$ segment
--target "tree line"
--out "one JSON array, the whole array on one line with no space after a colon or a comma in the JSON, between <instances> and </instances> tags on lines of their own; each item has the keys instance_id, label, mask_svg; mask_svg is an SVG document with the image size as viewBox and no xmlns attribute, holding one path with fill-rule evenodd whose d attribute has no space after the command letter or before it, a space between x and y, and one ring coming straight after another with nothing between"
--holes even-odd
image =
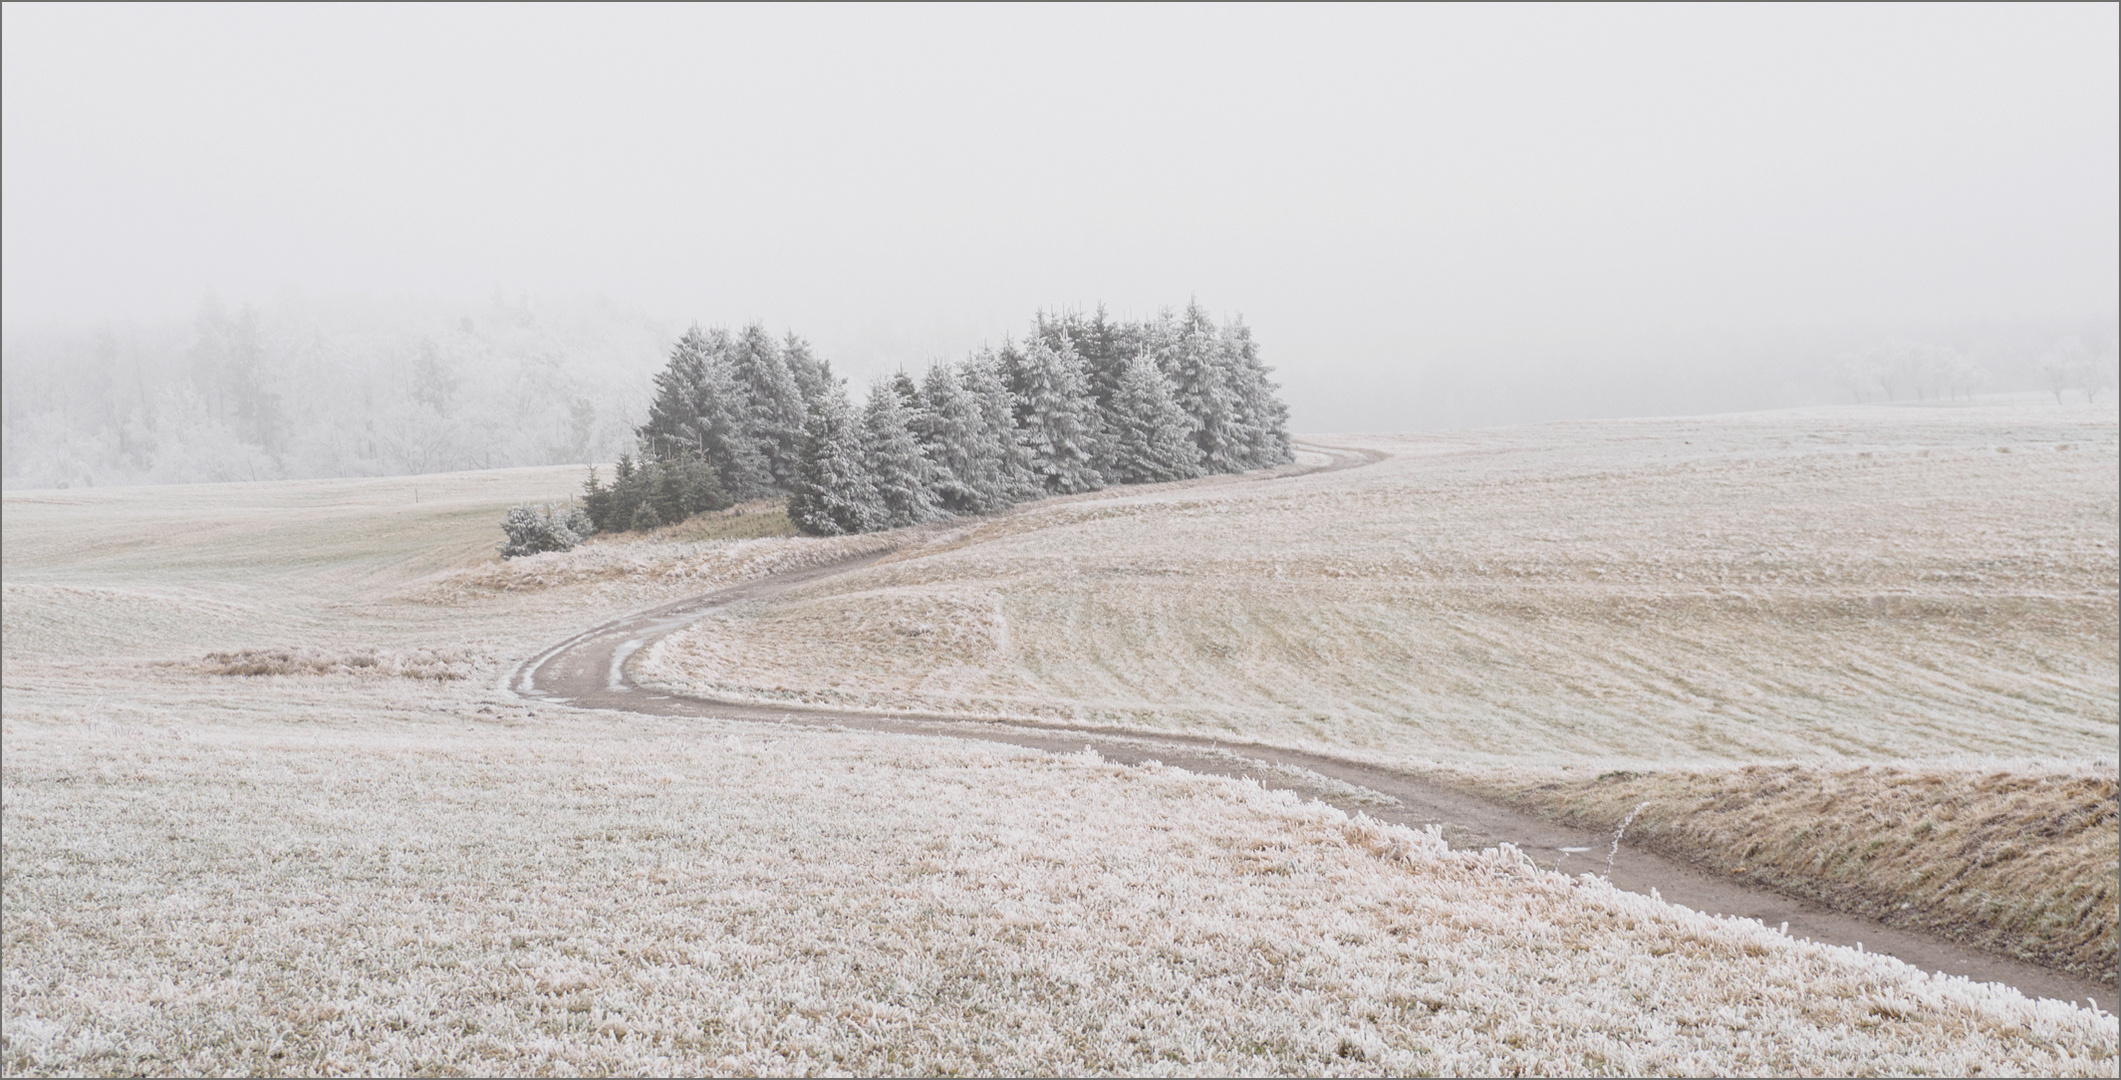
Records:
<instances>
[{"instance_id":1,"label":"tree line","mask_svg":"<svg viewBox=\"0 0 2121 1080\"><path fill-rule=\"evenodd\" d=\"M919 381L902 372L873 384L859 409L830 367L793 334L777 341L756 324L740 332L691 330L679 339L656 383L648 420L636 429L640 458L624 457L608 486L592 470L582 507L598 532L650 527L747 500L786 494L789 517L811 536L858 533L999 510L1028 499L1278 465L1292 459L1285 406L1242 318L1219 325L1195 303L1139 322L1115 320L1104 311L1037 316L1027 337L931 367Z\"/></svg>"},{"instance_id":2,"label":"tree line","mask_svg":"<svg viewBox=\"0 0 2121 1080\"><path fill-rule=\"evenodd\" d=\"M610 460L631 444L650 382L681 326L601 298L539 298L498 294L483 302L411 298L310 298L289 294L259 305L204 299L193 318L69 324L0 324L0 477L8 487L65 487L394 475Z\"/></svg>"}]
</instances>

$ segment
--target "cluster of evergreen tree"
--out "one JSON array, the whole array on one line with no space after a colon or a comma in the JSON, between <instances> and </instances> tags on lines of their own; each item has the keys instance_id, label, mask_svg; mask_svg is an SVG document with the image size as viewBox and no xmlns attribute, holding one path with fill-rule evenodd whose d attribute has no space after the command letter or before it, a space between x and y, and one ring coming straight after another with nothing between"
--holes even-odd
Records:
<instances>
[{"instance_id":1,"label":"cluster of evergreen tree","mask_svg":"<svg viewBox=\"0 0 2121 1080\"><path fill-rule=\"evenodd\" d=\"M815 358L808 344L793 334L777 342L758 323L739 331L690 329L674 346L668 365L655 378L656 393L646 422L634 431L642 457L622 456L611 485L602 484L593 469L584 491L584 508L599 532L643 529L681 521L700 511L723 509L738 501L786 493L792 486L807 416L832 382L828 364Z\"/></svg>"},{"instance_id":2,"label":"cluster of evergreen tree","mask_svg":"<svg viewBox=\"0 0 2121 1080\"><path fill-rule=\"evenodd\" d=\"M1093 490L1114 484L1160 482L1275 465L1292 460L1285 407L1241 319L1220 326L1197 304L1141 322L1116 321L1103 312L1038 317L1025 341L932 367L919 382L903 373L875 384L858 410L841 382L793 335L778 343L756 325L739 332L690 330L677 344L657 383L648 421L637 429L642 461L621 460L619 476L606 488L591 474L585 507L599 530L646 527L747 499L787 493L790 518L812 535L854 533L999 510L1031 498Z\"/></svg>"},{"instance_id":3,"label":"cluster of evergreen tree","mask_svg":"<svg viewBox=\"0 0 2121 1080\"><path fill-rule=\"evenodd\" d=\"M1219 327L1197 303L1143 322L1116 321L1103 312L1038 317L1027 339L953 363L935 365L919 383L904 374L875 384L859 414L836 383L809 418L789 505L790 516L805 533L825 534L860 532L1000 509L1026 499L1093 490L1114 484L1160 482L1275 465L1291 460L1286 410L1242 320Z\"/></svg>"},{"instance_id":4,"label":"cluster of evergreen tree","mask_svg":"<svg viewBox=\"0 0 2121 1080\"><path fill-rule=\"evenodd\" d=\"M696 457L674 456L635 462L631 455L623 455L616 466L614 480L608 487L600 483L593 468L585 487L582 509L594 531L642 530L679 522L699 512L724 509L733 503L714 468Z\"/></svg>"}]
</instances>

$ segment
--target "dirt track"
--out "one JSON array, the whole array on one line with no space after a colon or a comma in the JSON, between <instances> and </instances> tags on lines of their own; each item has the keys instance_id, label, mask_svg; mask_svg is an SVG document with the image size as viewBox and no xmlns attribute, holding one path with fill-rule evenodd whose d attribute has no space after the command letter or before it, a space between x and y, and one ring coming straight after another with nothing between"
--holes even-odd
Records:
<instances>
[{"instance_id":1,"label":"dirt track","mask_svg":"<svg viewBox=\"0 0 2121 1080\"><path fill-rule=\"evenodd\" d=\"M990 741L1060 753L1093 749L1106 758L1127 764L1153 760L1203 773L1252 777L1377 819L1417 827L1439 823L1452 847L1514 845L1539 864L1572 873L1603 871L1613 835L1571 829L1408 774L1311 753L1179 735L1138 735L1052 724L1000 723L904 714L881 715L824 709L717 702L653 692L634 685L626 664L639 649L719 608L760 598L872 564L887 556L879 555L778 575L661 606L587 630L547 649L523 664L509 683L518 693L569 706L667 716L696 716ZM1892 955L1922 969L2012 985L2030 996L2115 1005L2111 992L2090 981L1830 909L1807 900L1725 879L1623 842L1609 872L1613 884L1704 911L1755 918L1770 926L1785 923L1791 935ZM1356 467L1381 458L1370 452L1328 451L1334 461L1317 472ZM1370 797L1289 773L1298 769L1375 794Z\"/></svg>"}]
</instances>

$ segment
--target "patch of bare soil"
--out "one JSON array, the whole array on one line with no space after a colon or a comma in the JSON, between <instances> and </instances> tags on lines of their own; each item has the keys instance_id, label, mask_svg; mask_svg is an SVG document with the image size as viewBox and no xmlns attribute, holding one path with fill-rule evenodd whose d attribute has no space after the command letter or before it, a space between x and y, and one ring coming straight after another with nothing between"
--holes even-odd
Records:
<instances>
[{"instance_id":1,"label":"patch of bare soil","mask_svg":"<svg viewBox=\"0 0 2121 1080\"><path fill-rule=\"evenodd\" d=\"M1691 771L1613 772L1594 778L1564 778L1559 774L1476 777L1472 785L1519 807L1581 827L1610 826L1640 805L1628 839L1720 874L1768 886L1901 927L1921 930L2116 987L2121 888L2114 871L2121 858L2121 784L2112 765L2010 767L1913 763L1852 766L1785 764Z\"/></svg>"}]
</instances>

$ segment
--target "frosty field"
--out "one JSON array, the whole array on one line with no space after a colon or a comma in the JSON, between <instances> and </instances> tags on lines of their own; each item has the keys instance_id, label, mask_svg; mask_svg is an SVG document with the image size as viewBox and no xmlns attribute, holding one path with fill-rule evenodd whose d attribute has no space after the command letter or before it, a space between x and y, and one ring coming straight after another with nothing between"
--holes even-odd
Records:
<instances>
[{"instance_id":1,"label":"frosty field","mask_svg":"<svg viewBox=\"0 0 2121 1080\"><path fill-rule=\"evenodd\" d=\"M947 535L921 551L778 602L707 621L667 641L642 664L642 675L716 695L993 715L1055 716L1152 728L1207 730L1423 762L1582 765L1742 761L1826 755L1872 759L1960 754L2112 759L2116 735L2116 453L2114 411L2079 409L1840 409L1709 418L1560 424L1441 435L1331 440L1391 455L1375 466L1267 483L1180 485L1048 503Z\"/></svg>"},{"instance_id":2,"label":"frosty field","mask_svg":"<svg viewBox=\"0 0 2121 1080\"><path fill-rule=\"evenodd\" d=\"M1952 979L1540 870L1510 851L1474 852L1231 780L948 740L586 712L520 698L503 687L516 664L564 635L639 607L779 571L890 550L878 564L710 619L639 656L636 677L728 697L1221 733L1431 770L1595 816L1634 794L1717 805L1694 778L1742 768L2091 777L2111 803L2116 730L2116 431L2112 409L1852 409L1325 441L1386 455L1378 464L1311 475L1231 478L1046 501L989 519L835 540L634 538L500 564L491 557L502 507L573 490L579 469L539 469L400 479L25 493L5 495L4 1052L8 1072L715 1072L2114 1073L2114 1016ZM2082 878L2114 876L2110 821L2081 852L2022 846L2010 882L2107 910Z\"/></svg>"}]
</instances>

